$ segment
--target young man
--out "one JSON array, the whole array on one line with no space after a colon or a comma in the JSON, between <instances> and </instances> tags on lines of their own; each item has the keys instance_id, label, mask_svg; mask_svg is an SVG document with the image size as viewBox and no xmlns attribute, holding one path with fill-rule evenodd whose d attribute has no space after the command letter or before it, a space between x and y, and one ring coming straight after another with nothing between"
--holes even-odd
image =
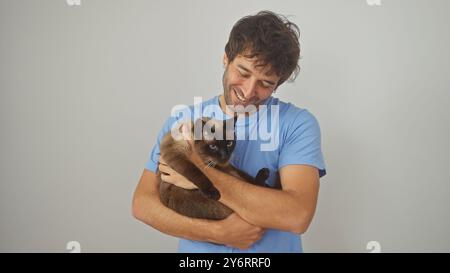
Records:
<instances>
[{"instance_id":1,"label":"young man","mask_svg":"<svg viewBox=\"0 0 450 273\"><path fill-rule=\"evenodd\" d=\"M269 147L264 145L267 140L260 137L246 141L239 141L235 148L231 162L234 166L252 175L262 168L269 168L271 175L268 182L273 185L276 171L280 174L282 190L255 186L213 168L206 168L195 152L191 153L191 160L211 181L221 194L219 201L231 208L235 212L224 220L216 221L188 218L164 206L159 199L156 174L157 167L166 174L163 179L180 187L193 188L193 184L164 164L160 164L159 144L162 138L176 121L177 117L170 117L164 125L144 170L133 199L133 213L136 218L164 233L181 238L179 245L179 252L302 252L301 239L299 235L305 232L310 224L315 211L319 188L319 180L326 172L322 154L319 124L312 114L289 103L284 103L271 95L283 83L298 72L298 63L300 52L298 27L284 17L265 10L253 16L244 17L234 25L225 48L223 63L225 69L223 77L223 94L202 103L202 108L215 106L228 118L234 115L226 106L256 107L256 111L246 114L246 118L239 118L236 124L236 130L258 134L258 129L262 123L260 117L269 116L272 131L277 131L272 135L276 140Z\"/></svg>"}]
</instances>

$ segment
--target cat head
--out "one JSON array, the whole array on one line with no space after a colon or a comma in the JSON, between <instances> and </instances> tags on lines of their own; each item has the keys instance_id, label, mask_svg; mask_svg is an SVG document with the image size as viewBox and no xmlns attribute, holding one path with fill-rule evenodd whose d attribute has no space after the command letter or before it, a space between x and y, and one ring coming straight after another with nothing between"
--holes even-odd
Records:
<instances>
[{"instance_id":1,"label":"cat head","mask_svg":"<svg viewBox=\"0 0 450 273\"><path fill-rule=\"evenodd\" d=\"M203 160L203 161L211 166L217 165L224 165L229 161L236 144L235 129L235 125L237 118L225 120L218 120L204 117L196 120L194 126L194 148Z\"/></svg>"}]
</instances>

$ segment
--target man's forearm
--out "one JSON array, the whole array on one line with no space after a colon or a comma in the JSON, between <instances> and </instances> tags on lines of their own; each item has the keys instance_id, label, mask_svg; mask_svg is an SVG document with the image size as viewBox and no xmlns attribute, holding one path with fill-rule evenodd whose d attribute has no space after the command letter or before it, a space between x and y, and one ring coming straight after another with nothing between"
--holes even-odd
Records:
<instances>
[{"instance_id":1,"label":"man's forearm","mask_svg":"<svg viewBox=\"0 0 450 273\"><path fill-rule=\"evenodd\" d=\"M177 237L179 237L191 240L212 242L216 243L220 243L220 236L217 223L207 220L190 218L179 214L168 208L161 203L158 196L136 196L134 202L135 202L134 207L139 208L139 210L134 212L135 217L141 221L164 233Z\"/></svg>"},{"instance_id":2,"label":"man's forearm","mask_svg":"<svg viewBox=\"0 0 450 273\"><path fill-rule=\"evenodd\" d=\"M214 168L205 168L199 164L198 166L220 192L221 196L219 201L226 205L236 212L245 220L254 225L266 228L272 228L299 233L303 232L301 221L303 218L303 210L298 196L291 192L271 189L253 185L228 174L222 172Z\"/></svg>"}]
</instances>

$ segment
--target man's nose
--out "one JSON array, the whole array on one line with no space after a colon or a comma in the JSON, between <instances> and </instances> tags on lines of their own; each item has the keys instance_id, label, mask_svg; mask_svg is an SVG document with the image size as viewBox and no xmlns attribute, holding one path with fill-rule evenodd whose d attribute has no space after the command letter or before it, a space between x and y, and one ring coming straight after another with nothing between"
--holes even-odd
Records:
<instances>
[{"instance_id":1,"label":"man's nose","mask_svg":"<svg viewBox=\"0 0 450 273\"><path fill-rule=\"evenodd\" d=\"M246 99L248 99L253 97L256 95L257 81L253 79L248 79L246 82L246 83L243 90L241 91L243 92Z\"/></svg>"}]
</instances>

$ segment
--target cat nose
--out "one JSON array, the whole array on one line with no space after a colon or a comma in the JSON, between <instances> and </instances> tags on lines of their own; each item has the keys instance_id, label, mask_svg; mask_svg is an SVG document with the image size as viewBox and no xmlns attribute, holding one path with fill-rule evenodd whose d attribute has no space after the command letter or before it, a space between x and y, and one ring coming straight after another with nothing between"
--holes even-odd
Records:
<instances>
[{"instance_id":1,"label":"cat nose","mask_svg":"<svg viewBox=\"0 0 450 273\"><path fill-rule=\"evenodd\" d=\"M223 151L222 150L220 155L222 160L225 160L227 157L226 153Z\"/></svg>"}]
</instances>

